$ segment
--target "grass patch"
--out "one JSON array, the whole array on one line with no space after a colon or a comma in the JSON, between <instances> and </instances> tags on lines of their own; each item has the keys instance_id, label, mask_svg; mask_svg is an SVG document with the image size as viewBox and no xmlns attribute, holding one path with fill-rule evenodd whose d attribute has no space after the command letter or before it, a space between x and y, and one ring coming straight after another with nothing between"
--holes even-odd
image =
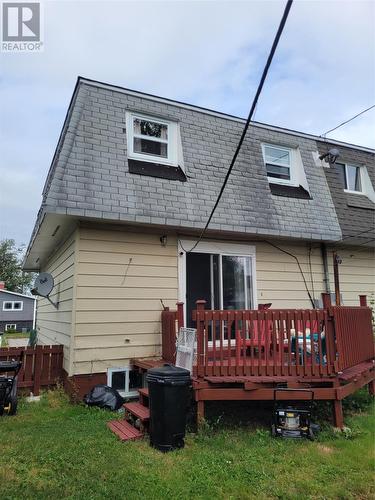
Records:
<instances>
[{"instance_id":1,"label":"grass patch","mask_svg":"<svg viewBox=\"0 0 375 500\"><path fill-rule=\"evenodd\" d=\"M106 427L105 422L116 417L113 413L69 403L62 391L46 392L39 403L21 402L18 415L14 417L1 417L0 422L1 449L0 460L0 499L52 498L91 499L109 498L146 499L179 499L312 498L373 498L374 478L374 416L364 390L348 401L350 414L345 420L352 434L335 434L330 427L326 427L315 442L278 440L271 438L265 424L255 427L251 419L242 418L242 426L233 426L233 419L217 418L200 435L188 434L185 449L164 455L149 447L147 440L122 444Z\"/></svg>"},{"instance_id":2,"label":"grass patch","mask_svg":"<svg viewBox=\"0 0 375 500\"><path fill-rule=\"evenodd\" d=\"M2 336L2 342L0 347L7 347L8 345L8 340L11 339L21 339L19 338L25 339L29 339L30 337L30 333L15 332L9 333L11 332L4 332Z\"/></svg>"}]
</instances>

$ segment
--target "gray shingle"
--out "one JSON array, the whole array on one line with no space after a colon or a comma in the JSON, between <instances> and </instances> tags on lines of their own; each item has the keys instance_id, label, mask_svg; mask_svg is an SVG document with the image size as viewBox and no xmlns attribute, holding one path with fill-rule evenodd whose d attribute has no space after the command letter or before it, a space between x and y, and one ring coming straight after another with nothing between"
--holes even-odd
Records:
<instances>
[{"instance_id":1,"label":"gray shingle","mask_svg":"<svg viewBox=\"0 0 375 500\"><path fill-rule=\"evenodd\" d=\"M61 213L84 210L84 216L152 224L165 224L181 228L202 228L206 222L220 189L243 128L242 122L175 105L92 85L81 82L65 135L45 190L44 202L49 206L48 210ZM273 235L332 240L340 239L341 231L324 170L316 166L311 153L318 148L315 140L261 127L251 126L217 210L212 220L212 227L239 233ZM130 174L128 169L125 122L126 110L134 110L179 121L187 182L181 182ZM311 194L312 201L278 197L271 194L262 157L261 143L269 141L299 148Z\"/></svg>"}]
</instances>

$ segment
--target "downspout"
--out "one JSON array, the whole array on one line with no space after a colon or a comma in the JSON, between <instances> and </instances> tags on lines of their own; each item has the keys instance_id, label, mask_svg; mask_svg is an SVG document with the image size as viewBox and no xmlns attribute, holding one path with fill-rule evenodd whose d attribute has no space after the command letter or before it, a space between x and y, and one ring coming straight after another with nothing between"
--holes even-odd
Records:
<instances>
[{"instance_id":1,"label":"downspout","mask_svg":"<svg viewBox=\"0 0 375 500\"><path fill-rule=\"evenodd\" d=\"M327 248L325 243L321 243L321 252L323 265L324 275L323 282L324 280L324 285L325 293L331 294L330 285L329 272L328 263Z\"/></svg>"},{"instance_id":2,"label":"downspout","mask_svg":"<svg viewBox=\"0 0 375 500\"><path fill-rule=\"evenodd\" d=\"M37 300L35 297L34 301L33 316L33 330L35 330L36 324L36 312L37 304Z\"/></svg>"}]
</instances>

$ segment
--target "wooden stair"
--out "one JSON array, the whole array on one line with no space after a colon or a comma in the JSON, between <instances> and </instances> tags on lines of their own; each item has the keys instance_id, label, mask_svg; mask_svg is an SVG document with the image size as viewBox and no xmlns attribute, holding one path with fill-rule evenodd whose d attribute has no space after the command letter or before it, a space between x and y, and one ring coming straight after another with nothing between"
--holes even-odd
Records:
<instances>
[{"instance_id":1,"label":"wooden stair","mask_svg":"<svg viewBox=\"0 0 375 500\"><path fill-rule=\"evenodd\" d=\"M127 403L123 405L126 413L137 418L143 422L148 422L150 417L150 412L149 408L143 405L142 403L138 402L133 402L131 403Z\"/></svg>"},{"instance_id":2,"label":"wooden stair","mask_svg":"<svg viewBox=\"0 0 375 500\"><path fill-rule=\"evenodd\" d=\"M107 423L107 425L111 431L115 433L121 441L126 441L139 439L143 437L144 433L137 429L132 424L125 420L114 420Z\"/></svg>"},{"instance_id":3,"label":"wooden stair","mask_svg":"<svg viewBox=\"0 0 375 500\"><path fill-rule=\"evenodd\" d=\"M138 390L139 394L139 401L135 402L125 403L123 406L125 410L125 416L123 420L113 420L107 423L107 425L112 432L116 434L121 441L128 441L142 438L148 430L148 427L150 415L148 393L148 388L143 388ZM135 426L139 424L139 428Z\"/></svg>"}]
</instances>

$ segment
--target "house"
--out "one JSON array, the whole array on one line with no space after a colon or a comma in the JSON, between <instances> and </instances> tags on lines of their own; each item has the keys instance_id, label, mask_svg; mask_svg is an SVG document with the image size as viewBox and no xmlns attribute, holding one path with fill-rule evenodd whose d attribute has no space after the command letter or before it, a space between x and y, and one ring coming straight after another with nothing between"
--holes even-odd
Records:
<instances>
[{"instance_id":1,"label":"house","mask_svg":"<svg viewBox=\"0 0 375 500\"><path fill-rule=\"evenodd\" d=\"M36 302L35 298L19 293L6 290L4 282L0 282L0 332L2 333L8 330L14 330L20 332L25 331L29 331L35 327L36 311Z\"/></svg>"},{"instance_id":2,"label":"house","mask_svg":"<svg viewBox=\"0 0 375 500\"><path fill-rule=\"evenodd\" d=\"M64 371L83 393L95 383L109 383L129 396L140 383L138 372L132 370L131 359L159 357L161 346L160 314L164 307L174 308L177 301L184 302L185 323L191 324L196 299L205 299L209 307L219 309L256 309L259 304L272 303L272 308L312 308L318 304L321 293L334 291L332 254L336 249L341 257L340 272L342 300L345 305L357 305L359 294L374 294L373 244L368 237L373 226L374 188L374 150L259 123L252 123L220 203L204 238L196 245L197 239L211 212L244 126L244 119L191 105L83 78L78 78L44 188L42 203L24 262L25 270L50 272L56 283L50 299L59 303L57 310L45 299L38 299L37 331L39 341L46 344L64 344ZM318 157L331 147L339 148L347 173L347 187L343 186L338 164L331 166ZM360 193L352 188L352 165L358 165L366 190ZM360 223L350 214L359 212Z\"/></svg>"}]
</instances>

